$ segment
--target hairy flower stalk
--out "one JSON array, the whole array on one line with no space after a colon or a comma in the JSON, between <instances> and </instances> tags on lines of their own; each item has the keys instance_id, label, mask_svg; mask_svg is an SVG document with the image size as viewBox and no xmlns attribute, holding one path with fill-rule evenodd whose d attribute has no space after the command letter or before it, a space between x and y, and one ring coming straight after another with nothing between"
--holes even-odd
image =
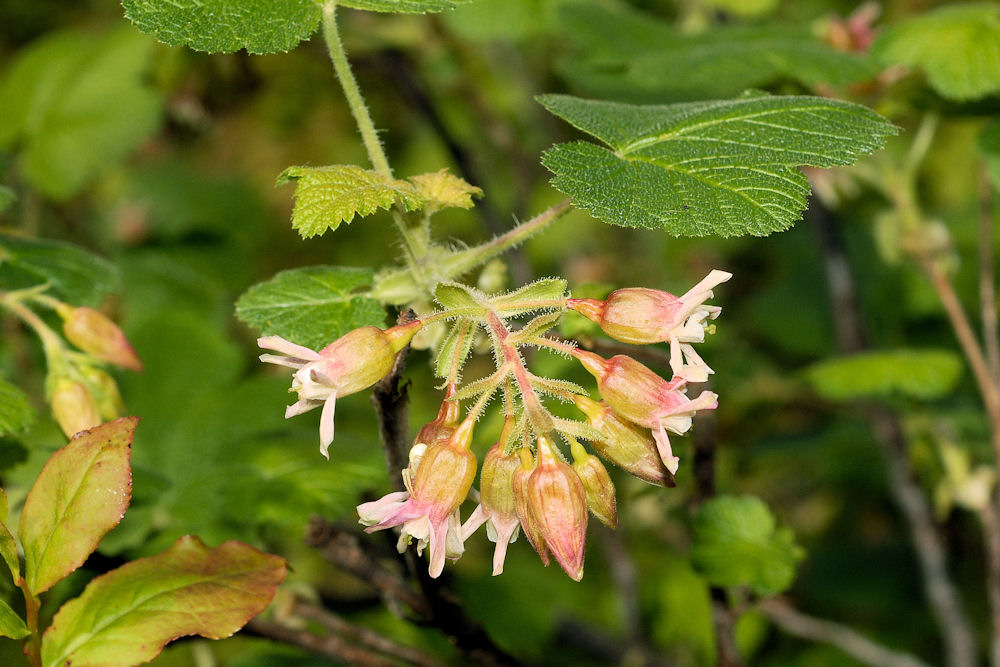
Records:
<instances>
[{"instance_id":1,"label":"hairy flower stalk","mask_svg":"<svg viewBox=\"0 0 1000 667\"><path fill-rule=\"evenodd\" d=\"M413 449L423 448L421 452L411 452L411 463L404 476L408 492L390 493L381 499L357 506L360 521L371 532L402 525L399 547L402 552L413 537L417 540L418 553L422 553L424 546L429 545L429 575L436 578L442 573L446 556L457 558L464 550L459 514L459 507L466 498L475 476L477 461L470 449L472 434L475 421L467 418L447 440L427 445L419 443Z\"/></svg>"},{"instance_id":2,"label":"hairy flower stalk","mask_svg":"<svg viewBox=\"0 0 1000 667\"><path fill-rule=\"evenodd\" d=\"M416 321L384 330L371 326L356 328L317 352L276 336L261 337L257 342L260 348L280 352L281 355L263 354L259 357L262 362L295 368L290 391L296 392L299 400L286 408L285 417L289 418L322 406L320 425L320 453L329 459L328 449L334 438L334 416L337 397L353 394L372 386L391 370L396 354L403 349L422 326L422 321Z\"/></svg>"},{"instance_id":3,"label":"hairy flower stalk","mask_svg":"<svg viewBox=\"0 0 1000 667\"><path fill-rule=\"evenodd\" d=\"M714 409L718 406L716 393L704 391L692 401L683 393L687 382L681 377L675 376L669 383L640 362L621 354L606 360L598 355L577 348L573 353L588 371L597 378L599 391L603 399L621 416L634 423L651 429L662 461L671 474L676 474L680 460L673 454L666 430L682 435L690 429L695 412L702 409Z\"/></svg>"}]
</instances>

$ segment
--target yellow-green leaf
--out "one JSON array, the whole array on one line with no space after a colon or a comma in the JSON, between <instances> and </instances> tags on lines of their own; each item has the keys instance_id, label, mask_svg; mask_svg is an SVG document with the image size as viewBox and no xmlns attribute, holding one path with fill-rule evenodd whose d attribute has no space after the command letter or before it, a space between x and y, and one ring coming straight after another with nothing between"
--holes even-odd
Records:
<instances>
[{"instance_id":1,"label":"yellow-green leaf","mask_svg":"<svg viewBox=\"0 0 1000 667\"><path fill-rule=\"evenodd\" d=\"M900 395L925 400L940 398L951 392L961 375L962 365L960 358L952 351L931 349L900 349L884 351L874 351L824 360L813 365L807 369L806 376L818 393L830 400L843 400Z\"/></svg>"},{"instance_id":2,"label":"yellow-green leaf","mask_svg":"<svg viewBox=\"0 0 1000 667\"><path fill-rule=\"evenodd\" d=\"M474 205L472 197L479 197L483 194L481 189L450 173L445 168L438 171L414 176L409 179L415 187L417 193L426 201L423 207L431 212L442 208L453 207L468 209Z\"/></svg>"},{"instance_id":3,"label":"yellow-green leaf","mask_svg":"<svg viewBox=\"0 0 1000 667\"><path fill-rule=\"evenodd\" d=\"M197 537L184 536L162 554L131 562L91 581L79 597L65 604L58 612L42 639L42 656L44 667L96 665L111 667L133 665L152 660L168 642L185 635L199 635L212 639L227 638L267 607L285 574L285 560L236 541L229 541L213 549L206 547Z\"/></svg>"},{"instance_id":4,"label":"yellow-green leaf","mask_svg":"<svg viewBox=\"0 0 1000 667\"><path fill-rule=\"evenodd\" d=\"M46 463L28 494L19 522L19 535L25 554L25 578L30 591L37 596L81 565L97 546L103 536L121 521L131 497L130 449L138 418L126 417L77 434L67 445L53 454Z\"/></svg>"},{"instance_id":5,"label":"yellow-green leaf","mask_svg":"<svg viewBox=\"0 0 1000 667\"><path fill-rule=\"evenodd\" d=\"M30 634L26 624L8 604L0 599L0 636L7 637L14 639L22 639Z\"/></svg>"}]
</instances>

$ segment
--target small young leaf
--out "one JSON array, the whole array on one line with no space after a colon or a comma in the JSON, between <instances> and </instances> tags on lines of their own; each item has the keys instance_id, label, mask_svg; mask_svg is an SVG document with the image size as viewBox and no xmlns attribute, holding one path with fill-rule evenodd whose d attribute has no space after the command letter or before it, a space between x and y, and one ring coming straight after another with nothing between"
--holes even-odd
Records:
<instances>
[{"instance_id":1,"label":"small young leaf","mask_svg":"<svg viewBox=\"0 0 1000 667\"><path fill-rule=\"evenodd\" d=\"M181 636L197 634L210 639L229 637L267 607L285 574L285 562L279 557L261 552L243 543L230 541L210 550L197 537L184 536L161 555L136 560L91 581L80 597L65 603L42 638L42 656L45 667L65 667L69 665L132 665L149 661L159 653L165 644Z\"/></svg>"},{"instance_id":2,"label":"small young leaf","mask_svg":"<svg viewBox=\"0 0 1000 667\"><path fill-rule=\"evenodd\" d=\"M774 516L764 502L753 496L733 496L723 495L707 501L694 519L694 541L691 556L693 566L703 574L710 583L719 586L749 586L761 594L775 594L784 591L792 584L797 564L804 556L804 550L796 544L790 530L777 528Z\"/></svg>"},{"instance_id":3,"label":"small young leaf","mask_svg":"<svg viewBox=\"0 0 1000 667\"><path fill-rule=\"evenodd\" d=\"M959 101L976 99L1000 91L1000 8L995 2L942 6L930 12L909 19L885 31L873 45L873 54L885 65L897 64L923 68L931 87L942 96Z\"/></svg>"},{"instance_id":4,"label":"small young leaf","mask_svg":"<svg viewBox=\"0 0 1000 667\"><path fill-rule=\"evenodd\" d=\"M75 194L102 169L123 159L157 128L159 121L160 95L144 81L152 53L153 42L124 25L100 38L85 32L65 32L52 34L32 44L14 60L0 82L0 150L20 144L23 172L32 185L51 198L64 199Z\"/></svg>"},{"instance_id":5,"label":"small young leaf","mask_svg":"<svg viewBox=\"0 0 1000 667\"><path fill-rule=\"evenodd\" d=\"M26 396L20 389L0 378L0 436L4 435L21 433L33 422L35 413ZM6 502L4 502L4 516L6 513ZM0 521L6 520L0 517Z\"/></svg>"},{"instance_id":6,"label":"small young leaf","mask_svg":"<svg viewBox=\"0 0 1000 667\"><path fill-rule=\"evenodd\" d=\"M433 212L441 208L454 207L468 209L474 206L473 197L480 197L483 193L481 189L468 183L464 180L449 173L445 168L438 171L414 176L409 179L413 184L418 195L426 201L423 209Z\"/></svg>"},{"instance_id":7,"label":"small young leaf","mask_svg":"<svg viewBox=\"0 0 1000 667\"><path fill-rule=\"evenodd\" d=\"M105 297L118 289L120 281L117 269L110 262L70 244L24 238L0 233L0 283L8 290L50 283L52 294L74 305L98 306Z\"/></svg>"},{"instance_id":8,"label":"small young leaf","mask_svg":"<svg viewBox=\"0 0 1000 667\"><path fill-rule=\"evenodd\" d=\"M953 390L962 372L962 360L954 353L947 350L923 349L902 349L898 350L867 352L818 362L806 370L806 377L820 395L830 400L840 401L860 398L883 397L900 395L918 399L931 400L946 396Z\"/></svg>"},{"instance_id":9,"label":"small young leaf","mask_svg":"<svg viewBox=\"0 0 1000 667\"><path fill-rule=\"evenodd\" d=\"M435 299L441 306L451 311L455 311L456 315L478 316L486 312L486 306L480 301L481 295L477 291L460 283L442 282L437 285L434 292Z\"/></svg>"},{"instance_id":10,"label":"small young leaf","mask_svg":"<svg viewBox=\"0 0 1000 667\"><path fill-rule=\"evenodd\" d=\"M825 167L850 164L858 155L875 151L896 128L875 112L855 104L819 97L754 95L734 100L655 106L641 106L580 99L562 95L546 95L539 100L551 112L607 144L608 148L581 141L556 145L543 155L543 164L554 173L553 186L573 197L573 203L603 221L624 226L655 228L680 236L767 234L789 228L801 215L809 190L807 179L796 167L803 165Z\"/></svg>"},{"instance_id":11,"label":"small young leaf","mask_svg":"<svg viewBox=\"0 0 1000 667\"><path fill-rule=\"evenodd\" d=\"M81 565L94 550L104 535L121 521L131 497L131 471L129 461L131 445L138 418L126 417L77 434L67 445L53 454L46 463L28 494L19 523L19 534L25 554L26 582L33 595L42 593Z\"/></svg>"},{"instance_id":12,"label":"small young leaf","mask_svg":"<svg viewBox=\"0 0 1000 667\"><path fill-rule=\"evenodd\" d=\"M4 601L0 599L0 636L7 637L14 639L22 639L30 634L28 629L23 619Z\"/></svg>"},{"instance_id":13,"label":"small young leaf","mask_svg":"<svg viewBox=\"0 0 1000 667\"><path fill-rule=\"evenodd\" d=\"M126 17L133 22L140 31L153 35L162 42L176 46L185 44L199 51L229 53L245 47L249 53L263 54L288 51L315 32L320 19L321 7L317 0L172 0L168 3L157 0L122 0Z\"/></svg>"},{"instance_id":14,"label":"small young leaf","mask_svg":"<svg viewBox=\"0 0 1000 667\"><path fill-rule=\"evenodd\" d=\"M507 293L492 297L490 302L494 308L508 316L530 312L536 310L558 308L551 302L565 299L567 287L566 280L555 278L544 278Z\"/></svg>"},{"instance_id":15,"label":"small young leaf","mask_svg":"<svg viewBox=\"0 0 1000 667\"><path fill-rule=\"evenodd\" d=\"M453 325L441 343L436 357L435 370L437 377L447 378L457 355L458 359L458 367L461 368L469 354L475 338L473 325L470 320L461 319Z\"/></svg>"},{"instance_id":16,"label":"small young leaf","mask_svg":"<svg viewBox=\"0 0 1000 667\"><path fill-rule=\"evenodd\" d=\"M312 266L280 272L270 280L251 287L236 302L236 316L249 326L259 329L263 335L277 335L301 345L318 350L349 331L362 326L384 326L386 313L378 302L357 291L371 284L373 273L370 269L326 266Z\"/></svg>"},{"instance_id":17,"label":"small young leaf","mask_svg":"<svg viewBox=\"0 0 1000 667\"><path fill-rule=\"evenodd\" d=\"M351 223L355 215L366 216L380 209L388 209L399 199L408 210L415 210L421 207L425 201L416 192L413 185L401 180L389 180L377 172L352 165L336 165L323 167L289 167L278 177L278 185L296 180L295 203L292 215L292 226L305 238L321 235L328 230L334 230L343 222Z\"/></svg>"},{"instance_id":18,"label":"small young leaf","mask_svg":"<svg viewBox=\"0 0 1000 667\"><path fill-rule=\"evenodd\" d=\"M438 12L453 9L467 3L472 0L340 0L340 5L357 9L380 12L403 13L419 13Z\"/></svg>"}]
</instances>

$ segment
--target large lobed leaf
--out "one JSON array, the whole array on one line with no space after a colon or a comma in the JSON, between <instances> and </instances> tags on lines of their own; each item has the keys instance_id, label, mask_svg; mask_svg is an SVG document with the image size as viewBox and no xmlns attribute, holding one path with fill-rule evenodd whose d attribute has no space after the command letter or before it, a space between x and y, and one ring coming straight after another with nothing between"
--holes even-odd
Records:
<instances>
[{"instance_id":1,"label":"large lobed leaf","mask_svg":"<svg viewBox=\"0 0 1000 667\"><path fill-rule=\"evenodd\" d=\"M581 141L556 145L543 155L543 164L554 173L553 186L572 197L574 205L611 224L661 229L678 236L768 234L786 229L801 217L809 190L807 179L796 167L803 165L822 167L851 164L858 155L875 151L896 128L875 112L856 104L810 96L748 96L740 99L659 106L643 106L581 99L563 95L545 95L539 100L549 111L605 143L607 147Z\"/></svg>"},{"instance_id":2,"label":"large lobed leaf","mask_svg":"<svg viewBox=\"0 0 1000 667\"><path fill-rule=\"evenodd\" d=\"M67 445L53 454L46 463L29 492L23 508L19 524L19 535L25 556L25 582L34 595L42 593L81 565L97 546L103 536L121 521L131 497L131 471L129 460L131 445L138 418L126 417L77 434Z\"/></svg>"},{"instance_id":3,"label":"large lobed leaf","mask_svg":"<svg viewBox=\"0 0 1000 667\"><path fill-rule=\"evenodd\" d=\"M817 392L827 399L840 401L861 398L886 397L899 395L920 399L929 400L943 397L953 390L961 374L963 364L957 354L947 350L925 349L900 349L888 351L876 351L829 359L816 363L806 371L806 376Z\"/></svg>"},{"instance_id":4,"label":"large lobed leaf","mask_svg":"<svg viewBox=\"0 0 1000 667\"><path fill-rule=\"evenodd\" d=\"M702 506L694 520L694 542L691 554L692 564L711 584L719 586L749 586L761 594L779 593L789 588L793 581L797 564L804 556L804 552L795 542L790 530L777 528L775 518L765 503L754 496L719 496L707 502Z\"/></svg>"},{"instance_id":5,"label":"large lobed leaf","mask_svg":"<svg viewBox=\"0 0 1000 667\"><path fill-rule=\"evenodd\" d=\"M14 59L0 81L0 150L20 146L23 173L32 185L51 198L64 199L77 193L100 170L123 159L157 128L159 121L160 96L143 80L152 54L153 41L123 26L99 38L84 32L61 32L42 38L27 48Z\"/></svg>"},{"instance_id":6,"label":"large lobed leaf","mask_svg":"<svg viewBox=\"0 0 1000 667\"><path fill-rule=\"evenodd\" d=\"M774 23L758 25L725 25L697 34L682 31L670 23L627 6L569 3L559 7L559 16L569 38L575 47L574 53L560 64L560 68L575 86L591 94L627 101L675 101L732 97L744 90L789 80L808 86L820 84L838 86L872 78L877 70L870 60L861 54L838 51L826 44L805 25Z\"/></svg>"},{"instance_id":7,"label":"large lobed leaf","mask_svg":"<svg viewBox=\"0 0 1000 667\"><path fill-rule=\"evenodd\" d=\"M314 266L280 272L270 280L252 287L243 294L236 303L236 314L241 321L260 330L263 335L276 335L304 346L318 350L350 330L363 326L383 326L385 321L385 312L380 303L357 291L371 284L373 273L371 269L325 266Z\"/></svg>"},{"instance_id":8,"label":"large lobed leaf","mask_svg":"<svg viewBox=\"0 0 1000 667\"><path fill-rule=\"evenodd\" d=\"M885 31L873 46L873 53L884 65L896 64L922 68L931 87L942 96L959 101L976 99L1000 91L1000 7L994 2L945 6L905 21Z\"/></svg>"},{"instance_id":9,"label":"large lobed leaf","mask_svg":"<svg viewBox=\"0 0 1000 667\"><path fill-rule=\"evenodd\" d=\"M139 664L155 657L166 643L181 636L197 634L212 639L228 637L266 608L285 575L285 560L233 540L210 550L196 536L181 537L165 553L129 563L90 582L81 596L65 604L58 612L42 639L42 657L45 667L68 667L72 665L99 665L110 667Z\"/></svg>"},{"instance_id":10,"label":"large lobed leaf","mask_svg":"<svg viewBox=\"0 0 1000 667\"><path fill-rule=\"evenodd\" d=\"M34 418L34 410L30 404L26 395L17 387L0 378L0 436L19 433L25 430L32 422Z\"/></svg>"},{"instance_id":11,"label":"large lobed leaf","mask_svg":"<svg viewBox=\"0 0 1000 667\"><path fill-rule=\"evenodd\" d=\"M53 295L73 304L93 306L99 305L103 298L118 289L120 280L117 269L108 261L70 244L25 238L0 233L0 284L9 290L48 284Z\"/></svg>"}]
</instances>

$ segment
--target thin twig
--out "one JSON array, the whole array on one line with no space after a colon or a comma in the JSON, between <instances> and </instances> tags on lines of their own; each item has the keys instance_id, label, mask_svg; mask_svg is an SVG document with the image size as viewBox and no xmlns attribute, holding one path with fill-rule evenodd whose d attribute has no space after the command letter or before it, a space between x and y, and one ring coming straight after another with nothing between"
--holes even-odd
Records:
<instances>
[{"instance_id":1,"label":"thin twig","mask_svg":"<svg viewBox=\"0 0 1000 667\"><path fill-rule=\"evenodd\" d=\"M945 548L933 522L931 509L910 464L904 431L896 415L878 404L862 403L861 408L871 424L873 432L886 460L889 492L906 521L921 571L923 586L944 642L947 663L955 667L968 667L975 664L975 644L970 623L956 588L948 573ZM829 286L838 348L844 353L855 353L869 348L860 310L857 287L849 260L831 214L815 199L809 209L810 219L820 239Z\"/></svg>"},{"instance_id":2,"label":"thin twig","mask_svg":"<svg viewBox=\"0 0 1000 667\"><path fill-rule=\"evenodd\" d=\"M408 403L407 386L402 377L410 348L408 344L397 354L391 371L374 385L371 400L376 412L380 437L384 450L388 471L396 491L404 491L405 487L402 480L401 472L407 464L407 452L410 439L408 417ZM406 324L415 320L415 313L408 309L397 317L397 324Z\"/></svg>"},{"instance_id":3,"label":"thin twig","mask_svg":"<svg viewBox=\"0 0 1000 667\"><path fill-rule=\"evenodd\" d=\"M789 634L807 639L832 645L858 661L877 667L928 667L928 665L911 655L894 651L874 642L856 631L845 626L801 613L779 598L772 598L759 603L757 608L784 631Z\"/></svg>"},{"instance_id":4,"label":"thin twig","mask_svg":"<svg viewBox=\"0 0 1000 667\"><path fill-rule=\"evenodd\" d=\"M258 617L250 621L246 626L247 630L263 637L300 647L316 654L325 656L350 665L357 665L363 667L395 667L400 663L392 661L365 648L352 644L335 634L320 636L303 629L292 628L270 620Z\"/></svg>"},{"instance_id":5,"label":"thin twig","mask_svg":"<svg viewBox=\"0 0 1000 667\"><path fill-rule=\"evenodd\" d=\"M980 302L984 344L988 365L995 383L1000 384L1000 324L998 318L994 248L994 197L993 188L989 175L985 169L980 170L979 222L978 226L979 244L979 280Z\"/></svg>"}]
</instances>

